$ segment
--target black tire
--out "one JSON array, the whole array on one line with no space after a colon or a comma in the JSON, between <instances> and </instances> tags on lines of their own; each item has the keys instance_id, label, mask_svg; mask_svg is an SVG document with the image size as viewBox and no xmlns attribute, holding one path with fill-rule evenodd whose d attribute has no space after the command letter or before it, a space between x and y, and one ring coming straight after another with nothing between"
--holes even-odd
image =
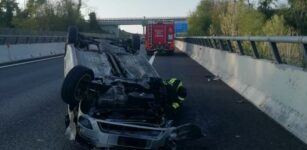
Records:
<instances>
[{"instance_id":1,"label":"black tire","mask_svg":"<svg viewBox=\"0 0 307 150\"><path fill-rule=\"evenodd\" d=\"M141 42L140 36L136 34L132 35L132 49L135 50L140 50Z\"/></svg>"},{"instance_id":2,"label":"black tire","mask_svg":"<svg viewBox=\"0 0 307 150\"><path fill-rule=\"evenodd\" d=\"M86 88L86 83L94 79L94 74L92 70L83 66L74 66L76 67L72 68L65 78L63 83L62 86L61 94L63 101L73 107L77 105L83 97L82 97L84 93L82 92L85 92L87 87Z\"/></svg>"},{"instance_id":3,"label":"black tire","mask_svg":"<svg viewBox=\"0 0 307 150\"><path fill-rule=\"evenodd\" d=\"M67 43L69 44L73 44L77 43L78 39L78 33L79 35L78 28L75 26L71 26L68 28Z\"/></svg>"}]
</instances>

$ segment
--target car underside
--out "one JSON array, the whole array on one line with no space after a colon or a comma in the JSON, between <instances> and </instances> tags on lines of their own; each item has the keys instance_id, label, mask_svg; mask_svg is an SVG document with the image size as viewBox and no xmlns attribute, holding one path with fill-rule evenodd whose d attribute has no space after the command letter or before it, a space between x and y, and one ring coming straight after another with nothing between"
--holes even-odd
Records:
<instances>
[{"instance_id":1,"label":"car underside","mask_svg":"<svg viewBox=\"0 0 307 150\"><path fill-rule=\"evenodd\" d=\"M78 34L77 28L71 27L69 31L68 39L64 61L65 63L65 78L62 88L62 98L64 102L68 104L68 114L66 118L66 134L70 140L74 140L91 148L111 148L152 149L176 149L176 141L189 138L198 138L202 136L199 128L191 124L187 124L177 127L173 127L172 113L169 108L169 96L163 81L151 65L149 64L144 56L135 55L127 53L123 48L112 45L110 41L106 40L85 37ZM139 43L132 40L131 41L135 43ZM198 134L194 134L196 130Z\"/></svg>"}]
</instances>

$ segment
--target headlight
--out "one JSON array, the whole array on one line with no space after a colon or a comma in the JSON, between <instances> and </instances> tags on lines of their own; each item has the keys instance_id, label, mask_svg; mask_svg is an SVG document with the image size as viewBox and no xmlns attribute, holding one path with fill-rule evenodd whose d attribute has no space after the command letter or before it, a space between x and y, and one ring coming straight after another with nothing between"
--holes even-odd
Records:
<instances>
[{"instance_id":1,"label":"headlight","mask_svg":"<svg viewBox=\"0 0 307 150\"><path fill-rule=\"evenodd\" d=\"M83 126L89 129L93 129L90 121L86 118L82 116L80 116L79 119L79 123Z\"/></svg>"}]
</instances>

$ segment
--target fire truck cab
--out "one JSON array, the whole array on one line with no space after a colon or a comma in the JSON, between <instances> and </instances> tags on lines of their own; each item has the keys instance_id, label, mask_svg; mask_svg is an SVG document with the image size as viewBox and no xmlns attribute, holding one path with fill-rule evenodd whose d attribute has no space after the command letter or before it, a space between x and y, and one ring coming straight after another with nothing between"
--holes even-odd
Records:
<instances>
[{"instance_id":1,"label":"fire truck cab","mask_svg":"<svg viewBox=\"0 0 307 150\"><path fill-rule=\"evenodd\" d=\"M153 22L148 22L147 26L146 24L145 44L147 55L153 55L153 54L155 51L162 52L169 54L173 54L175 49L175 45L174 41L175 35L175 28L174 21L157 21Z\"/></svg>"}]
</instances>

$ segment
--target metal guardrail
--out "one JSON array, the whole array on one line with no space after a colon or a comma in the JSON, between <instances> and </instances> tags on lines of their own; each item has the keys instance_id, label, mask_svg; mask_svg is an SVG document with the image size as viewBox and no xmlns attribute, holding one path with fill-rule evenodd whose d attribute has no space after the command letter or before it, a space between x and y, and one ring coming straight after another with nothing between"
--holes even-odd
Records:
<instances>
[{"instance_id":1,"label":"metal guardrail","mask_svg":"<svg viewBox=\"0 0 307 150\"><path fill-rule=\"evenodd\" d=\"M281 58L280 52L278 47L277 44L281 43L285 43L300 44L302 49L304 53L304 67L306 67L307 63L307 36L252 36L254 37L242 36L235 37L227 36L221 36L217 37L214 36L210 37L178 37L175 39L189 43L200 45L212 48L219 49L227 51L233 52L237 51L234 49L233 42L235 42L239 51L240 55L245 55L244 50L242 44L242 42L249 42L251 47L254 58L255 58L259 59L260 57L256 42L265 42L269 43L271 52L274 59L276 63L280 64L284 63Z\"/></svg>"},{"instance_id":2,"label":"metal guardrail","mask_svg":"<svg viewBox=\"0 0 307 150\"><path fill-rule=\"evenodd\" d=\"M65 42L66 40L66 36L43 36L25 35L0 35L0 45L6 45L21 44L25 44L42 43L50 43L61 42Z\"/></svg>"},{"instance_id":3,"label":"metal guardrail","mask_svg":"<svg viewBox=\"0 0 307 150\"><path fill-rule=\"evenodd\" d=\"M0 28L0 35L28 35L45 36L64 36L68 33L65 32L59 31L52 31L34 30L24 29L8 28Z\"/></svg>"}]
</instances>

